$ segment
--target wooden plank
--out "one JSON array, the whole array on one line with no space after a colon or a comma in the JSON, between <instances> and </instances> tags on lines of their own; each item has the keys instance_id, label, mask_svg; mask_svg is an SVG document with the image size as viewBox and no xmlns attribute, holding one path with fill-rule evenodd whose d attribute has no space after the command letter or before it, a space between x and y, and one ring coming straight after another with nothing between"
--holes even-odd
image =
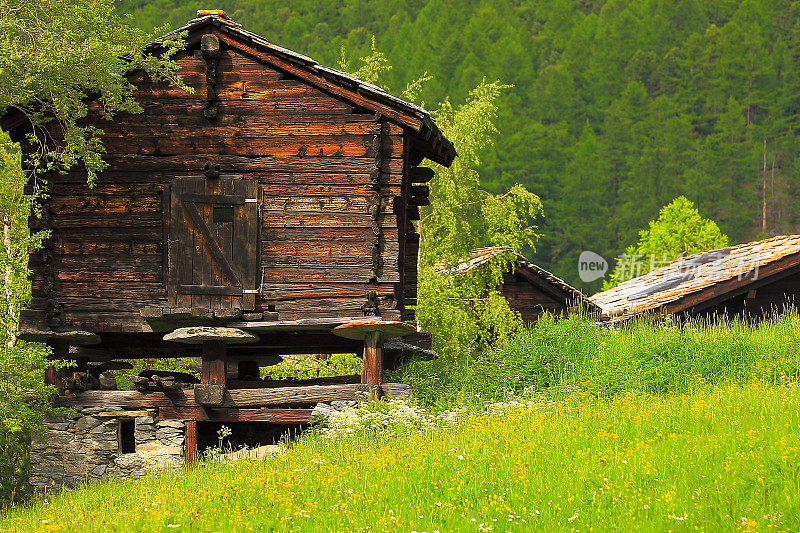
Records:
<instances>
[{"instance_id":1,"label":"wooden plank","mask_svg":"<svg viewBox=\"0 0 800 533\"><path fill-rule=\"evenodd\" d=\"M383 341L380 337L380 332L369 332L364 340L362 383L378 385L382 384L383 368Z\"/></svg>"},{"instance_id":2,"label":"wooden plank","mask_svg":"<svg viewBox=\"0 0 800 533\"><path fill-rule=\"evenodd\" d=\"M238 286L208 285L179 285L178 290L179 294L188 295L223 296L242 296L242 287Z\"/></svg>"},{"instance_id":3,"label":"wooden plank","mask_svg":"<svg viewBox=\"0 0 800 533\"><path fill-rule=\"evenodd\" d=\"M134 282L120 282L104 280L96 282L86 281L72 281L68 283L57 280L54 287L60 298L87 298L85 297L124 299L137 299L146 300L150 299L165 300L165 293L163 284L154 282L144 283L138 281ZM32 274L32 292L35 297L45 297L45 283L41 272Z\"/></svg>"},{"instance_id":4,"label":"wooden plank","mask_svg":"<svg viewBox=\"0 0 800 533\"><path fill-rule=\"evenodd\" d=\"M243 195L229 194L197 194L185 193L181 195L181 201L188 202L206 204L240 205L245 203L245 198Z\"/></svg>"},{"instance_id":5,"label":"wooden plank","mask_svg":"<svg viewBox=\"0 0 800 533\"><path fill-rule=\"evenodd\" d=\"M153 242L132 242L102 241L86 239L72 240L77 236L73 234L68 236L58 235L51 240L53 253L63 255L126 256L143 254L147 255L160 254L162 250L162 242L158 239L157 234L153 231L152 236Z\"/></svg>"},{"instance_id":6,"label":"wooden plank","mask_svg":"<svg viewBox=\"0 0 800 533\"><path fill-rule=\"evenodd\" d=\"M137 213L129 215L120 215L97 213L74 216L68 215L51 218L48 222L49 229L60 229L111 228L160 228L162 216L159 209L159 213ZM29 217L28 224L31 229L48 229L39 218Z\"/></svg>"},{"instance_id":7,"label":"wooden plank","mask_svg":"<svg viewBox=\"0 0 800 533\"><path fill-rule=\"evenodd\" d=\"M343 157L339 158L319 157L312 154L303 157L295 156L280 156L248 157L239 155L220 154L214 157L225 173L252 172L317 172L325 174L347 175L353 173L369 173L374 167L374 158L362 157ZM208 156L200 154L191 154L168 156L153 156L130 154L109 154L103 156L104 161L108 164L107 172L127 171L138 169L140 178L146 177L145 172L200 172ZM393 173L402 172L402 159L388 158L383 161L382 172ZM102 179L105 172L98 176Z\"/></svg>"},{"instance_id":8,"label":"wooden plank","mask_svg":"<svg viewBox=\"0 0 800 533\"><path fill-rule=\"evenodd\" d=\"M324 97L316 97L300 99L287 99L269 102L259 101L252 102L244 100L221 102L221 113L245 116L279 113L292 113L300 116L327 115L333 113L350 114L353 108L348 104ZM201 114L204 108L204 101L197 98L182 100L173 98L160 100L141 98L137 100L144 112L149 115L173 115L181 112Z\"/></svg>"},{"instance_id":9,"label":"wooden plank","mask_svg":"<svg viewBox=\"0 0 800 533\"><path fill-rule=\"evenodd\" d=\"M99 212L106 214L118 214L130 216L140 213L150 213L159 212L161 208L161 200L159 195L140 195L114 196L87 195L79 197L69 196L61 196L49 198L46 205L51 216L82 215Z\"/></svg>"},{"instance_id":10,"label":"wooden plank","mask_svg":"<svg viewBox=\"0 0 800 533\"><path fill-rule=\"evenodd\" d=\"M312 409L232 409L228 408L216 409L205 409L201 407L186 407L182 408L168 407L160 407L159 412L159 420L189 420L223 422L260 422L280 424L310 424Z\"/></svg>"},{"instance_id":11,"label":"wooden plank","mask_svg":"<svg viewBox=\"0 0 800 533\"><path fill-rule=\"evenodd\" d=\"M123 138L103 138L103 145L107 154L176 155L201 153L216 154L220 153L253 156L299 156L313 155L319 157L368 157L371 149L368 145L369 136L349 135L309 136L276 136L242 135L229 137L197 133L189 138L180 138L170 134L141 136L130 135ZM383 149L383 155L387 158L401 158L402 136L387 137Z\"/></svg>"},{"instance_id":12,"label":"wooden plank","mask_svg":"<svg viewBox=\"0 0 800 533\"><path fill-rule=\"evenodd\" d=\"M330 196L312 196L298 195L296 191L292 196L278 196L264 195L262 209L266 214L271 215L270 211L278 211L283 213L298 212L319 212L328 214L333 212L369 214L369 207L367 199L362 190L359 195L349 196L336 195ZM381 208L386 212L391 212L394 196L381 196Z\"/></svg>"},{"instance_id":13,"label":"wooden plank","mask_svg":"<svg viewBox=\"0 0 800 533\"><path fill-rule=\"evenodd\" d=\"M258 301L299 300L325 298L363 298L368 291L374 291L379 298L394 296L396 289L396 284L385 283L376 285L364 282L362 283L330 283L320 284L306 283L284 284L265 283L262 287L262 291L258 296Z\"/></svg>"},{"instance_id":14,"label":"wooden plank","mask_svg":"<svg viewBox=\"0 0 800 533\"><path fill-rule=\"evenodd\" d=\"M336 400L354 400L358 386L354 383L318 385L280 386L280 381L276 382L279 386L268 387L268 382L261 381L257 388L249 388L229 389L225 406L231 408L241 408L264 407L284 405L311 405L322 402L330 402ZM70 396L61 396L57 398L57 405L65 407L81 406L86 407L121 407L127 409L172 407L176 408L189 407L199 407L194 401L192 389L162 392L141 392L132 390L116 391L91 391L79 392ZM391 383L381 384L384 394L397 397L405 397L410 395L410 388L407 384ZM235 381L230 385L238 385Z\"/></svg>"},{"instance_id":15,"label":"wooden plank","mask_svg":"<svg viewBox=\"0 0 800 533\"><path fill-rule=\"evenodd\" d=\"M221 178L217 180L222 193L226 196L233 196L242 198L242 203L233 208L233 220L227 222L215 221L213 215L209 214L214 231L215 238L220 245L221 250L226 258L230 258L231 266L237 270L240 278L246 269L238 262L235 254L234 235L237 230L235 222L240 213L247 209L249 204L245 204L246 196L238 185L244 180L225 178ZM212 307L216 309L231 309L231 307L241 308L241 301L242 291L237 291L233 298L214 298ZM220 285L226 284L224 273L218 266L212 265L214 278L214 282ZM232 304L235 299L236 305Z\"/></svg>"},{"instance_id":16,"label":"wooden plank","mask_svg":"<svg viewBox=\"0 0 800 533\"><path fill-rule=\"evenodd\" d=\"M374 114L337 114L327 115L316 115L312 117L299 117L295 114L253 116L247 117L239 115L223 114L215 121L214 132L222 136L250 135L289 136L305 135L309 136L332 135L366 135L372 133L374 128ZM126 115L117 115L114 121L95 120L97 124L104 132L103 138L123 138L126 134L143 135L163 135L186 136L197 134L198 128L205 128L208 124L207 120L199 116L184 114L150 116L146 115ZM387 135L403 135L403 129L392 124L387 124Z\"/></svg>"},{"instance_id":17,"label":"wooden plank","mask_svg":"<svg viewBox=\"0 0 800 533\"><path fill-rule=\"evenodd\" d=\"M352 197L364 196L365 187L371 184L369 173L343 169L337 173L332 173L322 169L312 172L305 171L306 158L296 161L294 168L285 171L255 170L248 168L222 167L222 179L232 177L258 181L265 196L285 196L290 193L295 193L302 186L303 195L311 197L339 196ZM166 171L152 170L145 173L129 170L109 170L99 173L91 193L99 197L116 197L138 193L142 194L147 193L156 198L175 177L183 173L198 173L202 171L202 162L200 167L191 171L172 170ZM86 174L79 171L66 172L68 173L48 176L51 197L83 195L90 191L86 185ZM381 195L389 197L400 196L403 176L393 172L383 172L381 176ZM338 158L330 158L330 165L338 167Z\"/></svg>"},{"instance_id":18,"label":"wooden plank","mask_svg":"<svg viewBox=\"0 0 800 533\"><path fill-rule=\"evenodd\" d=\"M229 327L248 329L257 332L301 331L330 331L335 327L354 320L363 320L363 314L347 317L343 317L316 319L302 319L286 321L260 321L236 322L228 324Z\"/></svg>"},{"instance_id":19,"label":"wooden plank","mask_svg":"<svg viewBox=\"0 0 800 533\"><path fill-rule=\"evenodd\" d=\"M263 282L268 283L314 283L323 282L327 283L360 282L368 280L371 269L371 263L368 259L359 264L345 265L333 265L321 262L315 265L293 266L287 266L274 264L263 264ZM399 272L394 269L386 269L380 281L386 283L395 283L399 281Z\"/></svg>"},{"instance_id":20,"label":"wooden plank","mask_svg":"<svg viewBox=\"0 0 800 533\"><path fill-rule=\"evenodd\" d=\"M265 241L262 246L261 254L262 258L261 262L262 266L279 266L288 267L293 266L306 267L315 266L335 269L341 266L354 266L371 265L371 245L369 241L348 246L341 245L322 245L318 248L314 245L314 241L307 241L311 246L306 247L279 242L272 243ZM399 244L395 241L389 241L381 252L384 268L397 268ZM341 249L341 253L331 253ZM362 280L352 280L357 282Z\"/></svg>"},{"instance_id":21,"label":"wooden plank","mask_svg":"<svg viewBox=\"0 0 800 533\"><path fill-rule=\"evenodd\" d=\"M260 230L259 207L258 202L249 202L237 214L234 225L235 231L232 236L233 242L233 260L242 270L242 286L250 290L257 290L260 282L260 255L261 255L259 234ZM235 185L249 198L260 200L258 184L251 180L242 180ZM252 293L243 294L240 305L243 310L255 310L256 295Z\"/></svg>"},{"instance_id":22,"label":"wooden plank","mask_svg":"<svg viewBox=\"0 0 800 533\"><path fill-rule=\"evenodd\" d=\"M68 297L59 295L55 296L55 302L64 306L62 313L66 316L76 312L138 312L141 308L167 304L163 298L146 297L142 298L121 298L113 294L103 297ZM35 309L46 309L48 298L34 295L31 299L30 308Z\"/></svg>"}]
</instances>

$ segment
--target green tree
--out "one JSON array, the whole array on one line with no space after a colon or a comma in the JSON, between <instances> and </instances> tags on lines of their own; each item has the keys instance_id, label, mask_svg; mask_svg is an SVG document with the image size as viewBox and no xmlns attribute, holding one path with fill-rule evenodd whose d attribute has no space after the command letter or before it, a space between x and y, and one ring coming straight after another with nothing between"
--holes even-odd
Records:
<instances>
[{"instance_id":1,"label":"green tree","mask_svg":"<svg viewBox=\"0 0 800 533\"><path fill-rule=\"evenodd\" d=\"M169 80L182 86L174 74L178 66L168 59L183 45L181 35L174 35L163 41L163 55L146 54L145 44L165 28L159 28L149 33L141 31L116 14L112 0L0 0L0 96L0 115L12 110L23 113L36 134L29 139L38 146L35 157L25 162L40 169L69 167L81 161L88 172L90 184L97 171L104 169L98 129L79 124L88 111L86 98L88 94L99 95L100 111L107 119L119 112L141 112L140 108L132 96L133 86L124 76L133 69L142 69L154 80Z\"/></svg>"},{"instance_id":2,"label":"green tree","mask_svg":"<svg viewBox=\"0 0 800 533\"><path fill-rule=\"evenodd\" d=\"M542 204L537 196L517 183L502 195L491 194L480 187L477 170L480 150L493 141L498 98L505 87L498 82L483 82L470 93L470 100L455 108L446 100L435 116L446 136L454 143L459 156L450 168L439 167L431 183L432 202L420 218L419 231L421 235L417 318L423 329L434 333L437 350L451 356L479 351L488 346L506 340L521 328L521 320L509 307L507 301L496 290L511 257L499 257L488 266L462 275L453 275L448 272L477 247L501 246L516 250L526 247L533 249L539 237L536 221L542 214Z\"/></svg>"},{"instance_id":3,"label":"green tree","mask_svg":"<svg viewBox=\"0 0 800 533\"><path fill-rule=\"evenodd\" d=\"M640 237L638 243L627 248L625 255L620 258L608 282L604 283L604 290L613 287L622 282L644 274L682 256L728 246L728 237L721 232L717 224L712 220L702 217L694 204L685 197L680 196L660 210L659 217L649 223L649 228L639 232Z\"/></svg>"},{"instance_id":4,"label":"green tree","mask_svg":"<svg viewBox=\"0 0 800 533\"><path fill-rule=\"evenodd\" d=\"M495 125L499 99L503 91L510 87L497 81L488 82L484 79L470 94L468 100L460 106L453 106L447 98L433 115L437 123L455 146L458 156L449 169L437 165L430 185L432 204L423 210L417 229L421 237L419 262L417 319L422 328L433 333L437 350L446 355L472 354L490 345L505 341L522 326L521 320L496 289L512 255L499 257L485 268L475 270L463 275L453 275L449 272L476 247L500 246L515 250L533 247L539 236L536 221L543 214L539 197L517 184L502 194L493 194L480 187L478 171L481 151L492 143L497 132ZM371 53L349 62L343 49L339 65L376 83L392 69L385 56L376 49L373 40ZM430 76L424 76L406 84L402 97L415 99Z\"/></svg>"},{"instance_id":5,"label":"green tree","mask_svg":"<svg viewBox=\"0 0 800 533\"><path fill-rule=\"evenodd\" d=\"M169 59L181 45L181 36L175 35L163 42L163 56L145 53L145 45L154 35L137 29L115 13L112 0L0 0L0 116L17 113L25 118L32 133L26 140L35 150L30 160L21 161L19 146L13 145L5 134L0 135L0 223L2 227L0 262L3 289L0 293L0 482L0 508L21 500L30 493L27 478L29 472L28 451L32 438L42 435L44 416L54 411L47 398L54 390L44 384L44 371L49 364L47 346L15 342L19 311L30 297L27 265L28 249L38 247L46 233L29 235L27 221L33 198L24 194L25 182L31 183L35 193L42 193L40 171L65 169L81 162L86 167L90 184L95 173L103 168L100 131L80 124L88 112L87 95L97 96L102 114L108 119L118 112L138 112L140 108L133 98L133 87L124 76L133 69L143 69L151 78L181 84L175 76L176 66Z\"/></svg>"}]
</instances>

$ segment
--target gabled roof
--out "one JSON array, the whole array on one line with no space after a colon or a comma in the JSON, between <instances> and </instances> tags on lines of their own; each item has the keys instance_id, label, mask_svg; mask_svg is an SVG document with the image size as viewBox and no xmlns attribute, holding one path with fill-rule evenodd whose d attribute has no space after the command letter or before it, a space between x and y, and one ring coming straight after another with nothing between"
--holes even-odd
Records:
<instances>
[{"instance_id":1,"label":"gabled roof","mask_svg":"<svg viewBox=\"0 0 800 533\"><path fill-rule=\"evenodd\" d=\"M240 24L233 21L221 10L199 10L196 18L190 20L184 25L152 41L147 48L151 52L158 51L164 39L182 32L188 32L187 47L200 41L200 30L208 26L213 27L222 42L252 56L277 69L291 74L325 91L361 107L380 113L387 119L413 131L425 148L425 156L448 167L456 156L454 145L443 135L428 111L417 105L394 96L378 86L361 80L345 72L322 65L304 55L271 43L264 38L243 28Z\"/></svg>"},{"instance_id":2,"label":"gabled roof","mask_svg":"<svg viewBox=\"0 0 800 533\"><path fill-rule=\"evenodd\" d=\"M678 313L694 307L710 305L741 293L756 284L762 283L800 266L800 235L787 235L700 253L678 259L667 265L625 282L612 289L595 294L590 299L601 308L605 318L616 321L625 319L644 312L656 310L667 313Z\"/></svg>"},{"instance_id":3,"label":"gabled roof","mask_svg":"<svg viewBox=\"0 0 800 533\"><path fill-rule=\"evenodd\" d=\"M556 289L562 293L564 298L586 303L592 308L596 307L583 293L548 271L529 261L522 255L507 247L486 247L473 250L469 257L450 270L446 269L443 264L436 264L437 272L441 274L448 273L455 275L462 275L486 264L503 254L511 254L515 259L515 267L524 274L527 280L532 283L538 279L537 285L541 288L541 284L545 284Z\"/></svg>"}]
</instances>

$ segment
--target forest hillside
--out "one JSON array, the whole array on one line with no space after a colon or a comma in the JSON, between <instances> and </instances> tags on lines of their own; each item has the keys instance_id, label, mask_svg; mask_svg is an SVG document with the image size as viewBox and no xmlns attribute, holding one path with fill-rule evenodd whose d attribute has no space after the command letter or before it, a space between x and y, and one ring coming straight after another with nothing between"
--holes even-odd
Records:
<instances>
[{"instance_id":1,"label":"forest hillside","mask_svg":"<svg viewBox=\"0 0 800 533\"><path fill-rule=\"evenodd\" d=\"M659 208L682 194L697 204L702 215L714 219L733 244L769 234L795 232L800 218L797 135L800 124L800 2L788 0L379 0L215 0L118 0L118 11L133 14L136 24L146 29L167 24L174 29L192 17L198 8L222 8L247 29L336 67L344 47L350 59L369 53L372 35L394 69L383 77L395 93L426 72L433 77L422 90L423 102L462 101L483 77L512 85L500 102L498 141L482 155L481 180L489 190L501 190L519 182L540 197L544 205L543 236L533 256L540 264L578 286L577 259L581 250L592 250L610 259L637 241L637 231L658 215ZM582 288L591 292L600 287L596 283Z\"/></svg>"}]
</instances>

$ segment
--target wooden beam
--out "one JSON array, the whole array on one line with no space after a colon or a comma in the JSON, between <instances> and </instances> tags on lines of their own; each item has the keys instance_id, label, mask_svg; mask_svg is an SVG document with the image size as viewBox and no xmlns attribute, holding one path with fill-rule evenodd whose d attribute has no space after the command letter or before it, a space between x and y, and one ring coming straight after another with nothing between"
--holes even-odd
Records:
<instances>
[{"instance_id":1,"label":"wooden beam","mask_svg":"<svg viewBox=\"0 0 800 533\"><path fill-rule=\"evenodd\" d=\"M309 405L337 400L355 400L357 387L356 383L346 384L289 386L266 388L228 389L225 407L238 408L267 407L281 405ZM127 409L156 408L167 407L177 408L186 407L200 407L194 400L194 390L182 390L144 393L132 390L116 391L105 391L97 390L81 392L67 396L58 396L56 404L65 407L121 407ZM403 397L410 395L410 388L407 384L383 383L381 387L384 395Z\"/></svg>"},{"instance_id":2,"label":"wooden beam","mask_svg":"<svg viewBox=\"0 0 800 533\"><path fill-rule=\"evenodd\" d=\"M52 365L45 369L45 384L56 386L58 393L62 394L64 391L63 377L68 369L66 368L57 369ZM70 356L69 353L69 341L53 339L47 342L51 349L51 353L49 357L52 360L68 360Z\"/></svg>"},{"instance_id":3,"label":"wooden beam","mask_svg":"<svg viewBox=\"0 0 800 533\"><path fill-rule=\"evenodd\" d=\"M213 384L226 387L226 368L225 363L226 349L226 345L225 341L204 341L202 347L202 362L201 383L206 384Z\"/></svg>"},{"instance_id":4,"label":"wooden beam","mask_svg":"<svg viewBox=\"0 0 800 533\"><path fill-rule=\"evenodd\" d=\"M161 407L159 411L159 420L183 420L229 422L262 422L280 424L310 424L312 416L312 409L237 409L233 408L211 409L206 409L202 407Z\"/></svg>"},{"instance_id":5,"label":"wooden beam","mask_svg":"<svg viewBox=\"0 0 800 533\"><path fill-rule=\"evenodd\" d=\"M307 319L276 321L261 321L235 322L227 325L230 327L252 330L258 332L283 331L331 331L334 327L351 322L351 321L363 319L363 316L353 317L317 318Z\"/></svg>"}]
</instances>

